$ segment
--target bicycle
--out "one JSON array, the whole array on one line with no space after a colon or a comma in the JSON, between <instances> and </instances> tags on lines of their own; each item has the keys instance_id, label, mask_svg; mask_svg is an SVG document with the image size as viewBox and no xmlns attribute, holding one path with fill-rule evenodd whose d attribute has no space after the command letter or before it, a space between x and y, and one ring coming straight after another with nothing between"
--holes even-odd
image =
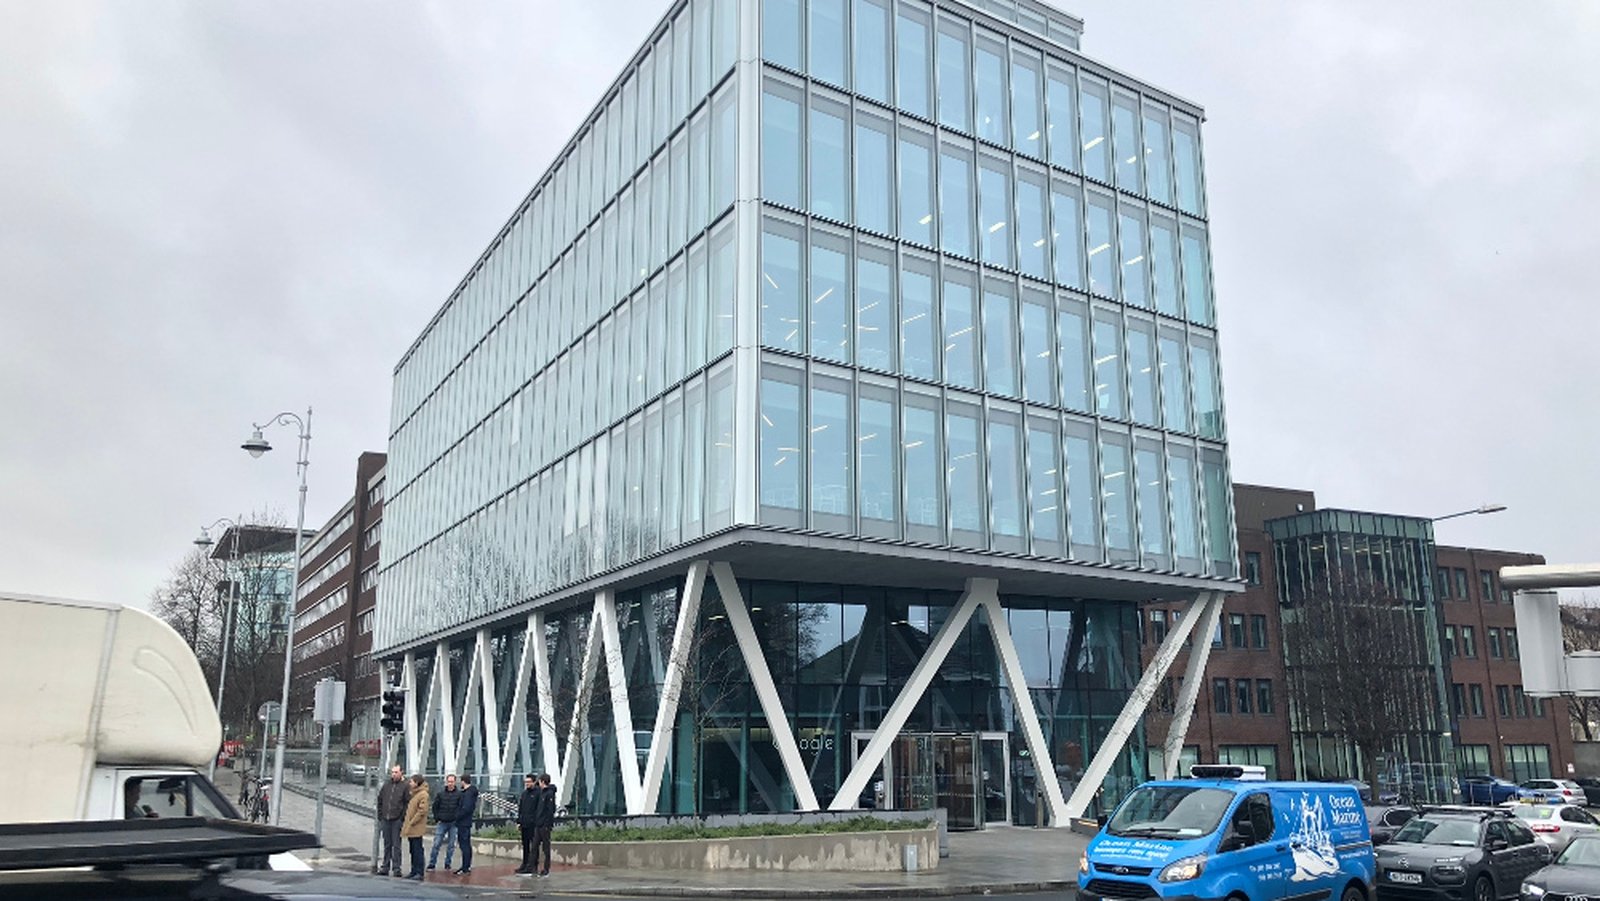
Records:
<instances>
[{"instance_id":1,"label":"bicycle","mask_svg":"<svg viewBox=\"0 0 1600 901\"><path fill-rule=\"evenodd\" d=\"M249 811L250 822L270 822L270 792L272 783L270 779L255 779L257 788L252 794Z\"/></svg>"}]
</instances>

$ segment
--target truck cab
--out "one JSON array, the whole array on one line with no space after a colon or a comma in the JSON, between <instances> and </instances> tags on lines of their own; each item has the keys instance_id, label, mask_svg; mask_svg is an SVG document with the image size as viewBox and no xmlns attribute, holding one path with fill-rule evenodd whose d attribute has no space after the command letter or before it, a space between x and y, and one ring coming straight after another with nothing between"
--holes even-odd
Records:
<instances>
[{"instance_id":1,"label":"truck cab","mask_svg":"<svg viewBox=\"0 0 1600 901\"><path fill-rule=\"evenodd\" d=\"M1364 901L1373 897L1375 865L1367 819L1357 788L1346 784L1266 781L1260 767L1218 765L1193 767L1190 779L1141 784L1121 803L1089 845L1079 865L1079 897L1085 901L1133 898L1213 899L1244 898L1256 901L1272 899L1330 898L1342 901Z\"/></svg>"}]
</instances>

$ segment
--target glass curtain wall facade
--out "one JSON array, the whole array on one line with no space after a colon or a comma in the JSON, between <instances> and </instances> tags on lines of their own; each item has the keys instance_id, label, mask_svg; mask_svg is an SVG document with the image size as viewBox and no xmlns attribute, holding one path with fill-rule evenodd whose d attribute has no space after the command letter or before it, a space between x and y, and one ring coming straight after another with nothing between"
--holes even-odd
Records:
<instances>
[{"instance_id":1,"label":"glass curtain wall facade","mask_svg":"<svg viewBox=\"0 0 1600 901\"><path fill-rule=\"evenodd\" d=\"M1442 612L1435 595L1433 525L1426 519L1336 510L1321 510L1266 522L1274 547L1285 630L1284 650L1289 689L1290 728L1299 778L1317 779L1362 778L1376 785L1400 787L1419 800L1450 801L1454 783L1454 758L1445 685L1449 683L1441 650ZM1377 762L1381 772L1368 774L1351 739L1316 711L1322 709L1310 696L1322 689L1325 675L1307 661L1321 659L1315 650L1295 646L1294 626L1306 601L1319 598L1350 608L1368 607L1384 632L1371 657L1390 670L1395 690L1386 694L1385 722L1405 724L1388 737Z\"/></svg>"},{"instance_id":2,"label":"glass curtain wall facade","mask_svg":"<svg viewBox=\"0 0 1600 901\"><path fill-rule=\"evenodd\" d=\"M459 697L478 628L490 629L497 703L526 696L528 727L499 739L526 762L544 760L537 692L514 693L528 611L544 611L559 759L566 759L595 590L613 585L637 752L644 761L689 558L725 539L761 545L795 533L861 542L906 562L960 553L1033 562L1077 573L1059 598L998 588L1059 781L1069 790L1098 747L1140 673L1130 572L1153 592L1184 597L1237 575L1199 133L1201 109L1079 55L1080 22L1033 0L678 0L395 370L376 654L414 653L417 691L436 677L433 647L441 648ZM857 735L873 732L971 572L930 587L778 581L758 571L736 573L816 791L825 806L851 769ZM663 786L661 810L762 811L796 806L762 712L710 585ZM1018 732L1015 701L980 613L906 727L883 803L930 804L942 752L1004 778L1004 810L977 809L974 818L1036 822L1038 774ZM580 811L618 812L624 793L610 699L602 689L589 702L575 790ZM1142 734L1112 769L1105 802L1144 776ZM940 743L953 734L985 738L967 751Z\"/></svg>"}]
</instances>

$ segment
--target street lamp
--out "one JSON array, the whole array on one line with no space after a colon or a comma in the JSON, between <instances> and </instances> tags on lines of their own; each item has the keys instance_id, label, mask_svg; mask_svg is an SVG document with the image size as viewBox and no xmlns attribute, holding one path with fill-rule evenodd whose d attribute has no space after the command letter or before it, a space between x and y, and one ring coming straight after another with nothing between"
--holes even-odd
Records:
<instances>
[{"instance_id":1,"label":"street lamp","mask_svg":"<svg viewBox=\"0 0 1600 901\"><path fill-rule=\"evenodd\" d=\"M313 410L309 406L304 417L292 412L280 413L263 423L253 423L251 435L240 447L256 459L272 449L263 434L263 429L275 425L294 425L298 430L298 450L297 467L299 479L297 520L295 529L294 576L286 609L285 655L279 713L279 729L275 753L271 806L273 825L280 823L282 808L283 778L292 665L294 609L297 600L301 573L307 486L308 455L311 435L309 426Z\"/></svg>"},{"instance_id":2,"label":"street lamp","mask_svg":"<svg viewBox=\"0 0 1600 901\"><path fill-rule=\"evenodd\" d=\"M1468 515L1483 515L1501 512L1507 509L1506 505L1500 504L1484 504L1479 507L1442 516L1429 518L1431 523Z\"/></svg>"},{"instance_id":3,"label":"street lamp","mask_svg":"<svg viewBox=\"0 0 1600 901\"><path fill-rule=\"evenodd\" d=\"M229 577L229 592L222 630L222 646L216 702L216 711L221 720L231 637L230 625L234 618L235 604L238 594L237 570L239 566L239 526L233 519L221 518L209 526L203 527L194 542L197 547L209 548L213 543L208 530L225 525L230 529L230 554L235 570ZM208 776L214 781L217 756L213 755Z\"/></svg>"}]
</instances>

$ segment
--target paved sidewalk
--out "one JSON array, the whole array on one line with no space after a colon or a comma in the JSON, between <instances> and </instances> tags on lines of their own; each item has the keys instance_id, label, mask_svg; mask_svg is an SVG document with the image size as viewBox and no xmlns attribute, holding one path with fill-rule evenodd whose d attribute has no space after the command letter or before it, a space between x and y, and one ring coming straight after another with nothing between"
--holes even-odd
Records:
<instances>
[{"instance_id":1,"label":"paved sidewalk","mask_svg":"<svg viewBox=\"0 0 1600 901\"><path fill-rule=\"evenodd\" d=\"M439 870L428 873L426 882L548 896L593 895L735 898L910 897L928 897L1047 891L1075 887L1078 861L1088 839L1069 830L993 827L980 832L951 834L951 855L939 861L937 869L911 873L843 873L736 870L714 871L641 871L600 868L557 867L545 879L515 875L515 861L478 854L472 873L461 877Z\"/></svg>"}]
</instances>

